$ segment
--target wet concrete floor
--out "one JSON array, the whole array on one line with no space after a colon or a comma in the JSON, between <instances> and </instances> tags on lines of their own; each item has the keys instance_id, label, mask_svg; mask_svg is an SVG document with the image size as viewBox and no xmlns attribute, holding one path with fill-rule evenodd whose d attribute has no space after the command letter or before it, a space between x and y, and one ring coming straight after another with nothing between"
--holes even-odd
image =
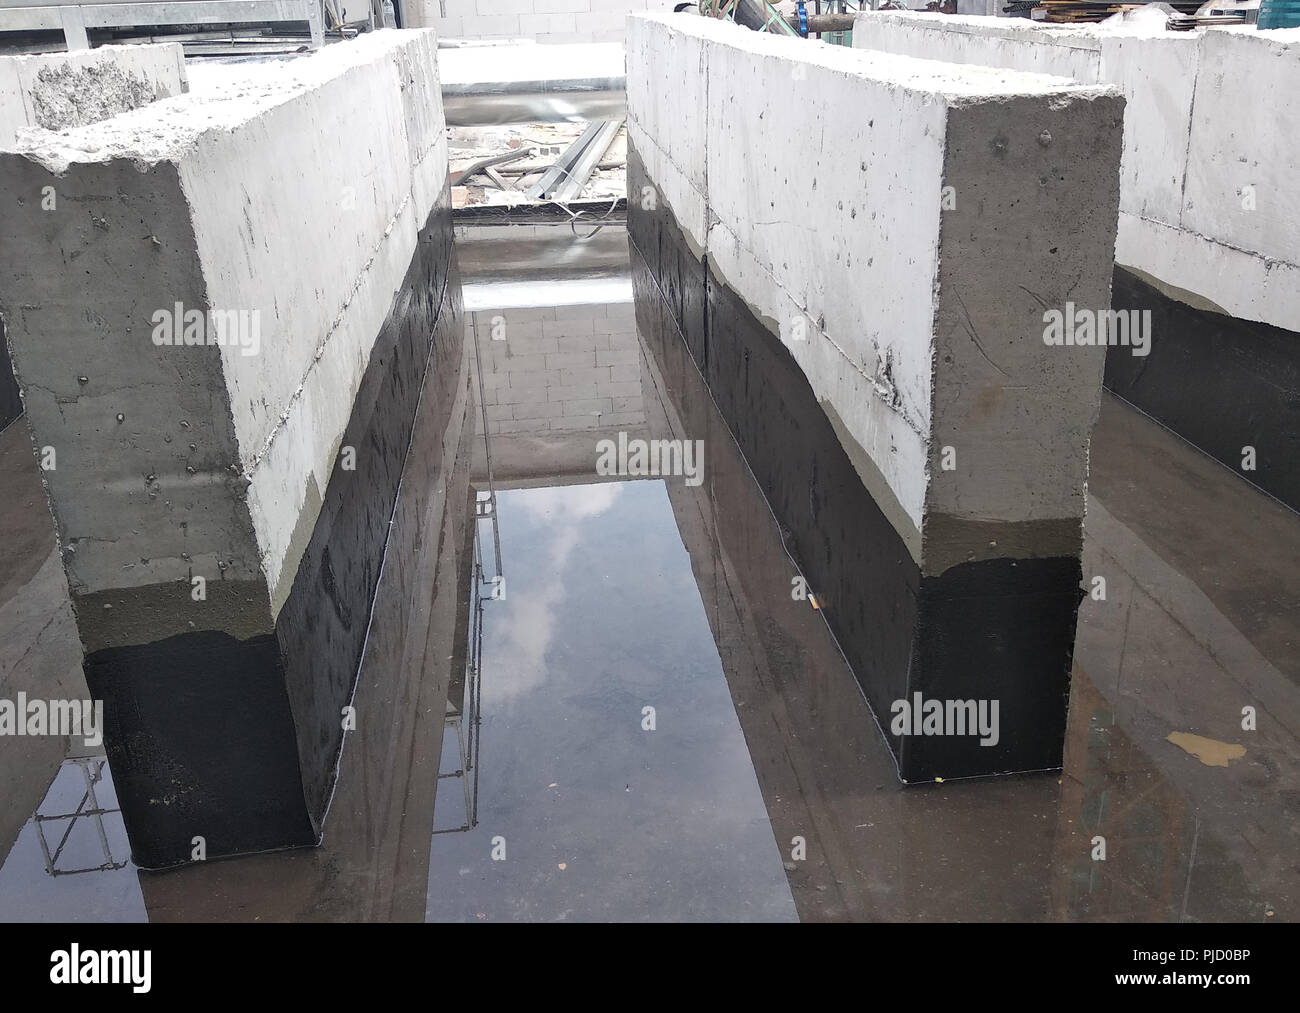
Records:
<instances>
[{"instance_id":1,"label":"wet concrete floor","mask_svg":"<svg viewBox=\"0 0 1300 1013\"><path fill-rule=\"evenodd\" d=\"M432 635L401 668L364 667L355 703L362 719L349 737L322 847L146 873L132 867L103 756L61 755L48 740L1 739L0 920L84 920L1296 920L1300 901L1300 518L1111 396L1094 435L1084 578L1106 577L1106 599L1085 599L1079 625L1064 771L1059 773L905 788L857 686L816 608L789 593L799 571L698 375L662 352L662 336L637 335L630 302L572 304L561 276L549 287L554 305L467 312L467 336L478 345L484 405L468 408L477 425L436 480L447 488L446 546L431 582ZM0 434L0 520L9 546L0 565L0 693L65 684L77 696L79 650L22 422ZM628 438L703 440L702 481L596 475L596 441ZM1174 732L1245 747L1226 762L1219 747L1169 741ZM1242 730L1245 706L1256 707L1257 730ZM602 296L618 288L602 271Z\"/></svg>"}]
</instances>

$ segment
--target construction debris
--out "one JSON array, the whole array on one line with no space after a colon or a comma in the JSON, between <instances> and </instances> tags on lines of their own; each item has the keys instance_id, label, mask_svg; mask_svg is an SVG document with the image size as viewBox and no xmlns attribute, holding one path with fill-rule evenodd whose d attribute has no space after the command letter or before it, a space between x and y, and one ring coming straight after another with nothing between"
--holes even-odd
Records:
<instances>
[{"instance_id":1,"label":"construction debris","mask_svg":"<svg viewBox=\"0 0 1300 1013\"><path fill-rule=\"evenodd\" d=\"M533 123L480 127L453 127L448 129L453 206L459 208L486 205L511 205L539 200L610 200L624 195L626 166L626 133L621 120L610 121L595 143L602 150L577 149L561 173L553 169L574 144L589 133L595 137L599 123ZM562 195L554 193L572 172L575 176L585 167L589 168L580 185L569 184ZM552 177L549 187L530 195L549 172Z\"/></svg>"}]
</instances>

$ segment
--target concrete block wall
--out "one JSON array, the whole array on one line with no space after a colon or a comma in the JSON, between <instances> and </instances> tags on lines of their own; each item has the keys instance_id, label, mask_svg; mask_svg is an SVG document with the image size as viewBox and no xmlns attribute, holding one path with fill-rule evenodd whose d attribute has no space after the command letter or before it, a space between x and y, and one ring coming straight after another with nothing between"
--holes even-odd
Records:
<instances>
[{"instance_id":1,"label":"concrete block wall","mask_svg":"<svg viewBox=\"0 0 1300 1013\"><path fill-rule=\"evenodd\" d=\"M1136 27L1048 26L1017 19L989 19L900 12L865 12L855 24L854 47L898 54L1065 76L1086 83L1111 83L1126 96L1126 122L1116 262L1151 278L1164 290L1235 317L1300 331L1300 233L1295 202L1289 199L1291 169L1300 155L1294 132L1276 129L1277 101L1300 86L1300 30L1211 29L1179 34Z\"/></svg>"},{"instance_id":2,"label":"concrete block wall","mask_svg":"<svg viewBox=\"0 0 1300 1013\"><path fill-rule=\"evenodd\" d=\"M731 424L784 525L804 532L808 579L842 609L869 614L863 629L831 605L826 612L883 724L895 695L907 687L1002 688L1004 708L1019 709L1018 746L996 755L893 740L905 779L1058 764L1078 583L1089 433L1098 409L1105 348L1047 346L1043 310L1069 301L1107 308L1117 209L1123 100L1115 90L1054 78L852 51L763 35L704 19L646 16L632 19L628 43L629 137L634 153L629 186L633 238L722 405L737 373L761 372L756 345L737 358L736 345L759 342L775 376L792 363L881 520L865 553L898 579L897 596L872 597L889 576L856 572L817 548L826 524L806 515L821 491L782 487L780 444L796 441L779 423L791 381L783 380L761 404L737 390ZM947 628L967 580L985 588L984 635ZM1017 644L1029 592L1054 603L1046 640ZM707 311L701 337L691 289L700 283L693 263L705 265ZM855 522L872 531L869 514Z\"/></svg>"},{"instance_id":3,"label":"concrete block wall","mask_svg":"<svg viewBox=\"0 0 1300 1013\"><path fill-rule=\"evenodd\" d=\"M540 43L622 42L626 35L625 21L628 13L651 10L672 10L672 5L659 0L424 0L411 6L412 22L437 28L441 37L472 39L532 39Z\"/></svg>"},{"instance_id":4,"label":"concrete block wall","mask_svg":"<svg viewBox=\"0 0 1300 1013\"><path fill-rule=\"evenodd\" d=\"M56 448L57 466L44 472L93 692L104 698L110 751L137 862L149 868L189 860L193 835L206 836L209 856L311 842L319 836L342 736L339 709L351 695L397 482L433 333L440 318L453 316L446 148L433 32L379 32L292 62L234 68L197 90L91 125L36 137L0 157L0 202L13 209L13 240L0 251L0 302L35 444ZM215 343L210 311L237 314L239 340ZM207 345L180 345L185 310L196 311ZM176 344L165 343L167 314L174 316ZM352 469L338 463L349 446L356 452ZM204 579L206 598L194 599L195 577ZM50 187L58 203L41 206Z\"/></svg>"}]
</instances>

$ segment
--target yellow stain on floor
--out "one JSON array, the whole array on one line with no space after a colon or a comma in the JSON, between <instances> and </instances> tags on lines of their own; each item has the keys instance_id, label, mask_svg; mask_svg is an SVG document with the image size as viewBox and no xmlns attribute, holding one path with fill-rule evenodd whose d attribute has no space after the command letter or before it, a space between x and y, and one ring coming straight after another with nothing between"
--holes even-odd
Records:
<instances>
[{"instance_id":1,"label":"yellow stain on floor","mask_svg":"<svg viewBox=\"0 0 1300 1013\"><path fill-rule=\"evenodd\" d=\"M1246 752L1245 747L1239 744L1229 743L1183 732L1171 732L1166 738L1170 742L1179 747L1208 766L1227 767L1231 761L1242 758Z\"/></svg>"}]
</instances>

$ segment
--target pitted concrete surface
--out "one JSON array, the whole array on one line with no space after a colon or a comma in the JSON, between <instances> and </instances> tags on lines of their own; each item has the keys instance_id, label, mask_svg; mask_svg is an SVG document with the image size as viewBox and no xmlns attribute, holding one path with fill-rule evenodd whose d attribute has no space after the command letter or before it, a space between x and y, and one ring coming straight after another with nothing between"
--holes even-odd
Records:
<instances>
[{"instance_id":1,"label":"pitted concrete surface","mask_svg":"<svg viewBox=\"0 0 1300 1013\"><path fill-rule=\"evenodd\" d=\"M144 45L114 46L65 53L30 55L0 55L0 150L15 144L19 134L44 131L58 131L99 122L159 100L182 94L188 86L181 45L172 43Z\"/></svg>"},{"instance_id":2,"label":"pitted concrete surface","mask_svg":"<svg viewBox=\"0 0 1300 1013\"><path fill-rule=\"evenodd\" d=\"M36 83L31 93L31 101L37 125L48 130L58 130L95 122L151 102L160 97L155 83L113 64L78 69L68 66L42 68L38 73Z\"/></svg>"}]
</instances>

